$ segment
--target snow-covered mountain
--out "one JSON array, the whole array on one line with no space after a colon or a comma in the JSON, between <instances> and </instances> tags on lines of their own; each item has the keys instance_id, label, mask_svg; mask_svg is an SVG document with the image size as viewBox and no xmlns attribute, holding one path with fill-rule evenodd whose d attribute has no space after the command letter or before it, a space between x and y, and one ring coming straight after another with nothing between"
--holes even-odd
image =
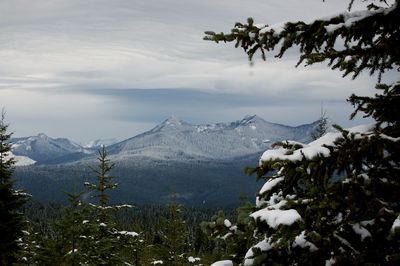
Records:
<instances>
[{"instance_id":1,"label":"snow-covered mountain","mask_svg":"<svg viewBox=\"0 0 400 266\"><path fill-rule=\"evenodd\" d=\"M68 139L64 138L52 138L42 133L41 133L36 136L25 137L19 138L14 138L11 140L12 144L12 153L16 156L22 156L27 157L37 162L42 163L54 160L65 156L69 156L73 154L86 153L90 152L89 150L85 149L78 144L73 142Z\"/></svg>"},{"instance_id":2,"label":"snow-covered mountain","mask_svg":"<svg viewBox=\"0 0 400 266\"><path fill-rule=\"evenodd\" d=\"M136 156L141 156L150 157L158 159L178 159L193 158L216 159L226 159L248 155L260 152L270 147L273 142L286 139L307 142L310 140L310 135L316 126L316 122L309 124L296 127L292 127L268 122L257 116L253 115L231 123L220 123L205 125L193 125L173 117L169 118L149 131L134 137L108 147L109 153L118 159L125 157Z\"/></svg>"},{"instance_id":3,"label":"snow-covered mountain","mask_svg":"<svg viewBox=\"0 0 400 266\"><path fill-rule=\"evenodd\" d=\"M194 125L173 117L167 119L152 129L129 139L116 143L114 139L97 140L82 146L65 138L52 138L42 134L35 136L12 139L12 151L15 156L24 156L33 160L40 164L72 162L85 158L95 156L95 152L101 145L105 145L113 160L120 161L133 157L146 157L161 160L213 159L214 160L235 158L260 153L269 148L275 141L288 139L304 142L308 142L317 122L294 127L268 122L257 116L253 115L231 123L221 123L202 125Z\"/></svg>"},{"instance_id":4,"label":"snow-covered mountain","mask_svg":"<svg viewBox=\"0 0 400 266\"><path fill-rule=\"evenodd\" d=\"M239 194L251 196L261 188L252 178L244 177L243 170L245 166L256 165L262 153L276 141L284 139L308 142L311 133L317 125L316 123L293 127L268 122L257 116L247 116L243 119L229 123L220 123L205 125L193 125L173 117L169 118L149 131L107 147L110 160L116 164L113 173L123 185L118 188L114 195L118 202L153 203L161 204L169 200L172 187L179 193L178 201L189 206L201 206L220 207L229 202L235 206ZM38 162L34 166L16 167L17 184L39 199L65 201L65 196L59 191L73 191L75 182L70 177L78 177L80 184L96 177L87 166L95 166L97 154L94 149L87 149L66 139L52 139L42 134L34 137L14 139L12 152L19 156L27 156Z\"/></svg>"},{"instance_id":5,"label":"snow-covered mountain","mask_svg":"<svg viewBox=\"0 0 400 266\"><path fill-rule=\"evenodd\" d=\"M118 143L118 140L114 138L111 138L107 139L98 139L88 142L83 145L84 148L89 149L97 149L102 147L103 146L109 146L113 144Z\"/></svg>"}]
</instances>

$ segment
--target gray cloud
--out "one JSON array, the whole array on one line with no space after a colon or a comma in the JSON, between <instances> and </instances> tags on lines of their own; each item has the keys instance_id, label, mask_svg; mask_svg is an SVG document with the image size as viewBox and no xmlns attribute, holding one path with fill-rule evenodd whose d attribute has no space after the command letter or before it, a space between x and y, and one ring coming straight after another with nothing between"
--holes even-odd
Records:
<instances>
[{"instance_id":1,"label":"gray cloud","mask_svg":"<svg viewBox=\"0 0 400 266\"><path fill-rule=\"evenodd\" d=\"M347 8L347 1L333 0L324 2L317 0L298 1L220 0L216 1L206 0L171 0L155 1L62 0L50 1L5 0L0 2L0 105L7 108L10 121L18 135L34 134L41 131L58 136L63 135L80 140L101 137L128 137L151 127L169 115L175 115L193 122L214 122L238 119L246 114L258 114L269 120L282 123L296 124L313 121L319 112L320 101L325 102L329 112L339 123L346 124L351 109L344 100L353 92L360 94L371 94L376 80L365 75L355 81L341 78L340 73L327 70L325 65L306 68L294 68L296 61L296 51L292 50L284 60L271 59L266 63L256 60L256 65L250 68L245 54L232 46L202 41L204 30L228 31L236 21L242 21L251 16L258 22L273 24L288 20L311 19L339 12Z\"/></svg>"}]
</instances>

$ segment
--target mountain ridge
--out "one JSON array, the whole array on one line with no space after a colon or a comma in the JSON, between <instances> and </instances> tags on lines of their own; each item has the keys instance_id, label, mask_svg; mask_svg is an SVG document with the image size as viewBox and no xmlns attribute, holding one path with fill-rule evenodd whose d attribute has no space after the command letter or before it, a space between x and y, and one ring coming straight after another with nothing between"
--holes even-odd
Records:
<instances>
[{"instance_id":1,"label":"mountain ridge","mask_svg":"<svg viewBox=\"0 0 400 266\"><path fill-rule=\"evenodd\" d=\"M171 191L175 191L180 195L177 199L180 203L190 206L223 207L233 207L238 205L240 193L252 198L261 186L251 177L246 176L243 171L246 166L258 164L258 158L273 142L286 139L307 142L310 138L310 133L318 124L317 122L293 127L268 122L257 116L247 116L234 122L199 125L191 124L173 117L168 118L148 131L114 144L107 146L108 157L115 165L112 175L118 177L119 186L112 196L116 202L163 204L170 199ZM82 184L87 181L94 182L95 176L90 169L98 164L96 149L86 149L79 145L72 144L64 139L55 139L43 135L26 138L25 147L22 139L18 139L19 149L25 152L28 147L33 153L36 149L43 148L38 154L45 153L45 148L51 148L53 158L39 161L35 164L16 167L16 186L25 189L37 199L43 201L65 202L65 195L60 191L76 191L75 184ZM69 147L73 150L69 153L55 154L56 149L64 151Z\"/></svg>"},{"instance_id":2,"label":"mountain ridge","mask_svg":"<svg viewBox=\"0 0 400 266\"><path fill-rule=\"evenodd\" d=\"M39 164L57 164L95 158L97 149L104 145L113 160L124 160L131 157L150 157L155 159L168 160L174 159L179 160L184 160L197 158L206 160L215 159L226 159L251 155L269 148L270 143L280 140L287 139L305 142L309 142L311 133L315 128L318 122L300 125L295 127L269 122L256 115L248 115L241 119L226 123L201 124L197 125L186 122L173 116L169 117L151 129L135 136L115 143L115 140L98 140L91 142L91 145L81 145L66 138L52 138L42 133L35 136L16 138L12 139L12 151L14 155L27 157Z\"/></svg>"},{"instance_id":3,"label":"mountain ridge","mask_svg":"<svg viewBox=\"0 0 400 266\"><path fill-rule=\"evenodd\" d=\"M133 137L107 147L110 155L123 154L152 156L153 153L159 156L166 152L165 157L170 158L174 153L176 158L180 156L195 157L213 159L226 159L255 153L268 148L270 143L283 139L288 139L306 142L310 140L311 131L315 128L317 122L293 127L268 122L258 116L254 115L229 123L221 123L197 125L191 124L173 117L168 118L161 123L150 130Z\"/></svg>"}]
</instances>

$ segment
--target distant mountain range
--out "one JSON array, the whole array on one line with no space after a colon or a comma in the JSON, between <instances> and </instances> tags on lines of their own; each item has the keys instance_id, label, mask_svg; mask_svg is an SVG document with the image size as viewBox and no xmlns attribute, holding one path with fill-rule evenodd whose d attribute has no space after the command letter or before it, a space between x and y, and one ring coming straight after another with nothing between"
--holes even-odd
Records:
<instances>
[{"instance_id":1,"label":"distant mountain range","mask_svg":"<svg viewBox=\"0 0 400 266\"><path fill-rule=\"evenodd\" d=\"M65 138L51 138L42 133L36 136L25 137L12 139L12 151L14 155L27 157L38 164L59 164L93 158L97 150L104 144L113 160L120 160L129 157L146 157L164 160L207 159L230 159L250 155L267 149L273 142L284 139L308 142L317 122L309 124L293 127L268 122L257 116L253 115L231 123L220 123L205 125L193 125L173 117L167 119L152 129L139 135L117 143L115 139L93 141L85 145L81 145Z\"/></svg>"},{"instance_id":2,"label":"distant mountain range","mask_svg":"<svg viewBox=\"0 0 400 266\"><path fill-rule=\"evenodd\" d=\"M64 138L53 138L43 135L12 139L12 151L18 162L15 173L17 186L25 189L38 200L64 202L66 198L62 191L83 191L83 182L95 180L95 176L88 166L96 166L97 151L102 145L106 145L110 160L116 164L113 173L121 184L111 197L116 202L139 203L165 203L169 201L172 190L176 191L178 199L182 204L213 207L232 207L237 205L240 193L252 199L261 184L255 182L254 178L245 176L243 170L245 166L257 165L259 156L275 142L279 140L294 140L302 142L309 142L311 133L317 126L318 122L292 127L269 122L257 116L253 115L231 123L220 123L205 125L194 125L173 117L169 118L149 131L116 143L112 140L95 141L87 145L81 145Z\"/></svg>"},{"instance_id":3,"label":"distant mountain range","mask_svg":"<svg viewBox=\"0 0 400 266\"><path fill-rule=\"evenodd\" d=\"M38 163L42 163L51 162L55 159L64 157L72 154L81 153L92 153L92 150L87 150L80 145L69 140L65 138L58 138L54 139L42 133L35 136L25 137L19 138L15 138L11 140L12 144L12 153L17 156L22 156L27 157L34 161Z\"/></svg>"},{"instance_id":4,"label":"distant mountain range","mask_svg":"<svg viewBox=\"0 0 400 266\"><path fill-rule=\"evenodd\" d=\"M310 134L315 129L316 123L295 127L291 127L268 122L255 115L253 116L247 116L241 120L230 123L221 123L206 125L193 125L173 117L169 118L151 130L139 135L108 147L109 153L116 156L143 156L160 159L176 159L176 160L188 158L209 159L229 159L253 154L266 149L274 142L278 140L287 139L302 141L306 142L310 140Z\"/></svg>"}]
</instances>

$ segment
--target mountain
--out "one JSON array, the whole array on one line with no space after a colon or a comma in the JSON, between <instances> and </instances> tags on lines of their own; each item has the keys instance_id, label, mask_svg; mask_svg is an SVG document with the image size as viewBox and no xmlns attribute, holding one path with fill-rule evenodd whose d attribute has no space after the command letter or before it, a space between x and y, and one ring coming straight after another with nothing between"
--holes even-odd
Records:
<instances>
[{"instance_id":1,"label":"mountain","mask_svg":"<svg viewBox=\"0 0 400 266\"><path fill-rule=\"evenodd\" d=\"M316 126L317 122L296 127L292 127L268 122L257 116L253 115L231 123L220 123L205 125L193 125L173 117L169 118L149 131L108 147L109 154L119 158L135 156L143 156L158 159L191 159L195 158L200 159L227 159L249 155L268 149L273 142L284 139L294 140L304 142L310 141L310 135Z\"/></svg>"},{"instance_id":2,"label":"mountain","mask_svg":"<svg viewBox=\"0 0 400 266\"><path fill-rule=\"evenodd\" d=\"M27 157L35 161L40 164L45 163L64 162L70 160L69 158L74 157L79 158L84 156L84 154L92 153L92 151L84 148L78 144L73 142L68 139L64 138L52 138L42 133L41 133L36 136L25 137L19 138L14 138L11 140L12 146L12 153L17 156L22 156Z\"/></svg>"},{"instance_id":3,"label":"mountain","mask_svg":"<svg viewBox=\"0 0 400 266\"><path fill-rule=\"evenodd\" d=\"M115 138L110 138L106 139L99 139L93 140L84 144L83 147L87 149L98 149L102 147L103 146L109 146L113 144L118 143L118 140Z\"/></svg>"},{"instance_id":4,"label":"mountain","mask_svg":"<svg viewBox=\"0 0 400 266\"><path fill-rule=\"evenodd\" d=\"M317 122L296 127L292 127L268 122L257 116L247 116L235 122L203 125L194 125L173 117L169 118L149 131L107 147L109 158L115 165L112 175L118 177L117 182L121 184L110 196L114 203L148 203L163 204L169 201L172 190L177 193L176 198L180 203L190 206L221 207L236 207L239 202L239 195L245 195L252 199L262 184L256 183L254 177L247 177L243 171L244 167L257 165L259 156L276 141L284 139L306 142L310 141L310 134L318 124ZM38 162L34 165L15 167L16 186L27 190L38 201L66 202L63 191L80 192L84 189L82 184L87 181L92 182L97 178L90 168L97 166L95 147L102 144L94 144L85 148L66 139L54 139L39 133L38 136L14 139L12 152L19 156L26 156Z\"/></svg>"},{"instance_id":5,"label":"mountain","mask_svg":"<svg viewBox=\"0 0 400 266\"><path fill-rule=\"evenodd\" d=\"M124 160L133 156L138 157L146 157L163 160L189 160L193 159L206 160L212 159L223 160L246 156L261 152L269 148L275 141L287 139L305 142L310 141L310 136L318 122L294 127L268 122L258 116L252 115L231 123L219 123L203 125L194 125L173 117L167 119L152 129L134 137L117 143L115 139L96 140L82 146L65 138L51 138L42 133L35 136L12 139L12 151L14 155L27 157L39 164L57 164L71 162L89 158L95 159L95 151L102 146L107 146L108 152L114 160Z\"/></svg>"}]
</instances>

